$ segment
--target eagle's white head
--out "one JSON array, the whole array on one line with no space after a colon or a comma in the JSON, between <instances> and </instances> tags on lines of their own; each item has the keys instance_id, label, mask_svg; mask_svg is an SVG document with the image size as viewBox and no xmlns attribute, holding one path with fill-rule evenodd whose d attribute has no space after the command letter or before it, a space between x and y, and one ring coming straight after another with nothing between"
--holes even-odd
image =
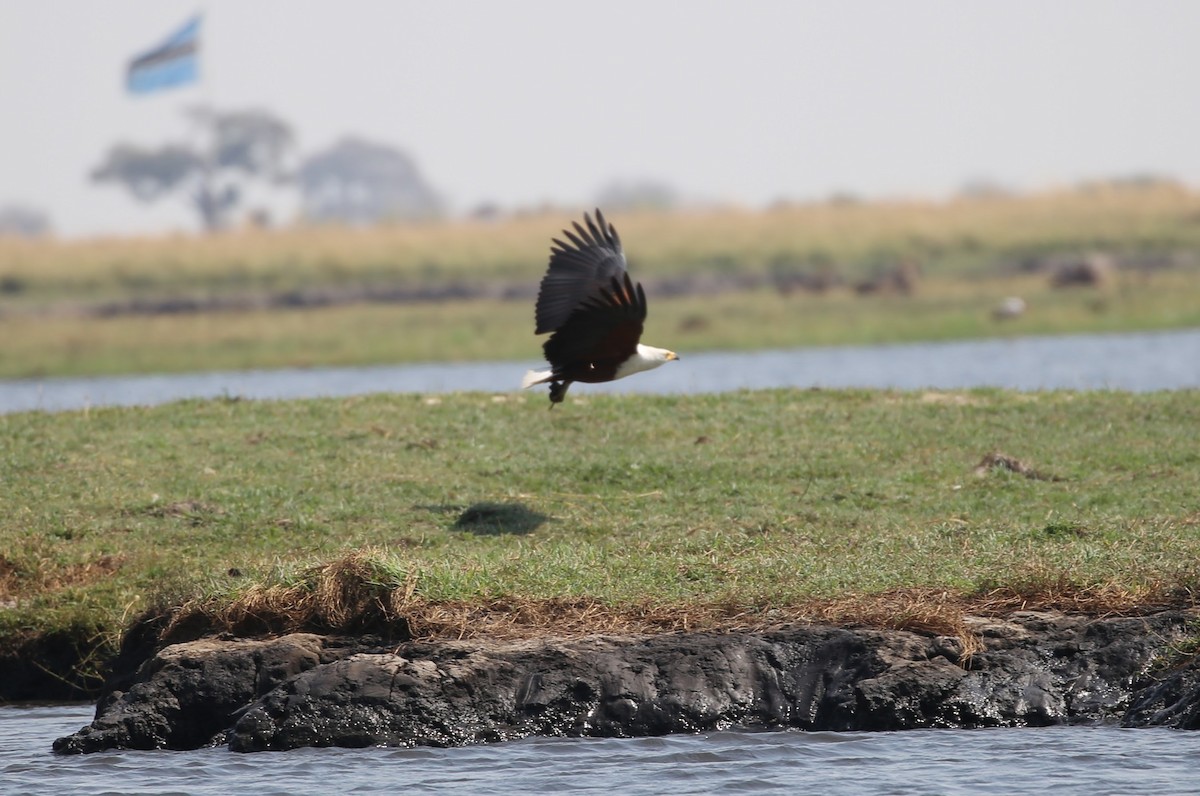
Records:
<instances>
[{"instance_id":1,"label":"eagle's white head","mask_svg":"<svg viewBox=\"0 0 1200 796\"><path fill-rule=\"evenodd\" d=\"M645 345L638 343L636 353L619 367L614 378L622 378L629 375L655 368L667 362L680 359L675 352L669 350Z\"/></svg>"}]
</instances>

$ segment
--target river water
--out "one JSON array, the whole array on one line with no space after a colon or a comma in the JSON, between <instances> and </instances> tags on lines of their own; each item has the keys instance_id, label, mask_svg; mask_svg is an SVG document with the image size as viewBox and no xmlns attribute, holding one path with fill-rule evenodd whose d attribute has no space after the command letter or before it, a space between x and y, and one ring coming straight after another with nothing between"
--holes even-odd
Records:
<instances>
[{"instance_id":1,"label":"river water","mask_svg":"<svg viewBox=\"0 0 1200 796\"><path fill-rule=\"evenodd\" d=\"M263 794L519 794L598 793L627 796L669 794L806 794L881 796L888 794L1054 794L1058 796L1200 793L1200 733L1170 730L1097 727L979 730L923 730L894 733L721 732L634 739L536 739L452 749L305 749L273 753L237 754L222 748L182 752L114 752L62 757L49 751L53 739L77 729L91 720L91 705L45 707L0 707L0 794Z\"/></svg>"},{"instance_id":2,"label":"river water","mask_svg":"<svg viewBox=\"0 0 1200 796\"><path fill-rule=\"evenodd\" d=\"M1200 328L1169 332L1041 337L867 346L824 347L750 352L683 353L680 361L617 383L573 386L573 392L701 393L776 387L864 387L914 389L955 389L988 386L1025 390L1048 389L1112 389L1143 391L1200 387ZM474 390L506 392L515 389L524 371L538 363L501 362L368 367L317 368L112 377L35 379L0 381L0 413L39 409L52 411L93 406L153 404L190 397L233 397L269 399L351 395L372 392L444 392Z\"/></svg>"}]
</instances>

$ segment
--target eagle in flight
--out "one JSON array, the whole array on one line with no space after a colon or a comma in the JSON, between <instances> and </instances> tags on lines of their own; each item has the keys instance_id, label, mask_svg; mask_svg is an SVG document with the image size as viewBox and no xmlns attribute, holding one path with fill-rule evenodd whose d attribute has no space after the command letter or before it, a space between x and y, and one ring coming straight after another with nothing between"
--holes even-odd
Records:
<instances>
[{"instance_id":1,"label":"eagle in flight","mask_svg":"<svg viewBox=\"0 0 1200 796\"><path fill-rule=\"evenodd\" d=\"M574 221L574 231L563 230L568 243L554 237L548 269L541 282L535 310L535 334L552 333L542 347L551 369L527 372L522 382L523 388L549 382L551 405L562 402L572 382L599 383L621 378L679 359L673 351L640 344L647 312L646 296L641 284L631 281L619 235L597 208L594 220L586 213L583 226Z\"/></svg>"}]
</instances>

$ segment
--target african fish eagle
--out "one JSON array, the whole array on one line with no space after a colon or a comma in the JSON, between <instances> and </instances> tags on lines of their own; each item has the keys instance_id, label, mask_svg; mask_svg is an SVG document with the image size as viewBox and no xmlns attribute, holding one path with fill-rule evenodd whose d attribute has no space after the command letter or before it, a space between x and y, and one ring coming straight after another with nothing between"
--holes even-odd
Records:
<instances>
[{"instance_id":1,"label":"african fish eagle","mask_svg":"<svg viewBox=\"0 0 1200 796\"><path fill-rule=\"evenodd\" d=\"M597 208L595 221L585 212L585 227L574 221L574 231L563 230L569 244L554 237L548 269L541 282L535 310L535 334L554 332L543 345L544 355L551 369L527 372L522 382L522 388L549 382L551 406L563 401L571 382L597 383L611 381L660 366L679 357L672 351L639 343L647 313L646 297L641 284L630 280L619 235Z\"/></svg>"}]
</instances>

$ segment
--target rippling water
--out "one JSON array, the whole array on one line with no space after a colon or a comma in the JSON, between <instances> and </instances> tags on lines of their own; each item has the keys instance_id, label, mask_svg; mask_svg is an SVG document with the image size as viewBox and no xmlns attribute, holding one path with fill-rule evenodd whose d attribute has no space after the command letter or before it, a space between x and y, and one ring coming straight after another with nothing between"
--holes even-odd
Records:
<instances>
[{"instance_id":1,"label":"rippling water","mask_svg":"<svg viewBox=\"0 0 1200 796\"><path fill-rule=\"evenodd\" d=\"M62 758L49 752L52 740L91 721L92 706L0 707L0 793L173 794L389 794L605 793L609 794L798 793L875 795L894 794L1053 794L1057 796L1096 796L1100 794L1175 794L1200 792L1200 734L1162 729L1072 728L913 731L898 733L721 732L636 739L536 739L452 749L311 749L243 755L218 748L184 752L115 752Z\"/></svg>"},{"instance_id":2,"label":"rippling water","mask_svg":"<svg viewBox=\"0 0 1200 796\"><path fill-rule=\"evenodd\" d=\"M1048 389L1116 389L1138 391L1200 388L1200 329L1155 333L1039 337L893 345L830 347L729 353L683 353L682 361L616 383L575 386L574 392L706 393L778 387L868 387L910 389L955 389L988 386L1025 390ZM71 409L92 406L154 404L183 398L232 396L263 399L340 396L372 392L510 391L515 388L529 363L503 362L340 368L323 368L110 377L37 379L0 381L0 412Z\"/></svg>"}]
</instances>

